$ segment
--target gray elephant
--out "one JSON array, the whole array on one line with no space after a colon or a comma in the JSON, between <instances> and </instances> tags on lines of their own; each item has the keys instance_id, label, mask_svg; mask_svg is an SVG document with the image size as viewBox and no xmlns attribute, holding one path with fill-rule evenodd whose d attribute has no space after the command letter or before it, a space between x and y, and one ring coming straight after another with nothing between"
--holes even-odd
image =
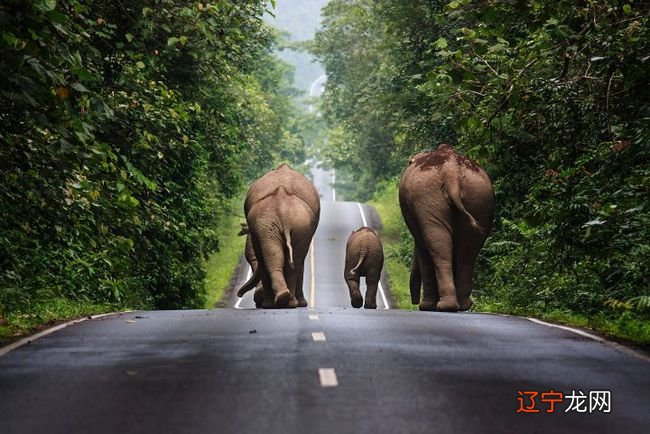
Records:
<instances>
[{"instance_id":1,"label":"gray elephant","mask_svg":"<svg viewBox=\"0 0 650 434\"><path fill-rule=\"evenodd\" d=\"M303 293L304 261L319 220L320 212L320 201L318 193L312 183L302 174L284 164L255 181L249 189L244 206L253 252L258 264L251 278L239 290L237 295L241 297L261 281L264 296L261 302L263 307L304 307L308 305ZM257 306L261 298L259 294L255 299Z\"/></svg>"},{"instance_id":2,"label":"gray elephant","mask_svg":"<svg viewBox=\"0 0 650 434\"><path fill-rule=\"evenodd\" d=\"M364 308L369 309L376 309L376 296L381 273L383 267L384 259L383 248L379 236L371 229L367 227L363 227L351 233L348 239L346 246L346 252L344 273L344 277L348 286L350 296L351 304L354 308L360 308L363 302L363 298L359 289L360 276L365 276L367 289Z\"/></svg>"},{"instance_id":3,"label":"gray elephant","mask_svg":"<svg viewBox=\"0 0 650 434\"><path fill-rule=\"evenodd\" d=\"M413 304L419 304L419 310L457 311L471 308L472 277L477 256L491 229L494 210L494 194L490 178L476 163L459 154L447 144L443 144L433 151L420 153L413 157L402 176L399 187L399 202L406 225L414 237L415 245L410 282L411 299ZM420 302L420 287L423 286L423 298Z\"/></svg>"},{"instance_id":4,"label":"gray elephant","mask_svg":"<svg viewBox=\"0 0 650 434\"><path fill-rule=\"evenodd\" d=\"M258 261L254 251L252 241L249 232L247 224L241 224L241 231L237 234L240 236L246 235L245 251L244 253L246 260L251 268L253 274L257 270L258 266ZM254 297L254 301L257 308L261 308L263 304L264 294L262 285L261 280L255 287Z\"/></svg>"}]
</instances>

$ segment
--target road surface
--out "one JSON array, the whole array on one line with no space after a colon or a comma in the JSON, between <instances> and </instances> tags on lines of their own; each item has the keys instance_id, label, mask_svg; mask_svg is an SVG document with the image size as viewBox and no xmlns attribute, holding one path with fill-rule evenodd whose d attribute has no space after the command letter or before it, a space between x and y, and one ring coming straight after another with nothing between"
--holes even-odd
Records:
<instances>
[{"instance_id":1,"label":"road surface","mask_svg":"<svg viewBox=\"0 0 650 434\"><path fill-rule=\"evenodd\" d=\"M0 356L0 434L11 433L517 433L626 433L647 432L650 427L650 362L643 357L571 331L539 324L523 318L471 313L448 314L387 309L350 309L342 273L345 238L363 220L357 204L330 201L332 191L321 187L315 173L315 181L324 194L322 220L314 242L314 286L311 290L311 270L307 271L306 292L314 307L289 310L259 310L246 308L187 311L132 312L90 320L57 331ZM525 414L524 407L540 412ZM547 413L554 399L554 411Z\"/></svg>"}]
</instances>

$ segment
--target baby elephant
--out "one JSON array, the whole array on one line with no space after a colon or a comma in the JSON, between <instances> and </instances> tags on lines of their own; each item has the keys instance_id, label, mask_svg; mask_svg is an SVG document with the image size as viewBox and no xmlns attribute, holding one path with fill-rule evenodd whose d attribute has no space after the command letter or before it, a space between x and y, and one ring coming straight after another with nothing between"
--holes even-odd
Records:
<instances>
[{"instance_id":1,"label":"baby elephant","mask_svg":"<svg viewBox=\"0 0 650 434\"><path fill-rule=\"evenodd\" d=\"M381 242L375 231L367 227L362 227L352 233L348 239L346 247L346 256L344 277L349 289L351 304L354 308L360 308L363 302L363 298L359 289L360 276L365 276L367 289L364 308L369 309L376 309L376 295L384 260L383 250Z\"/></svg>"}]
</instances>

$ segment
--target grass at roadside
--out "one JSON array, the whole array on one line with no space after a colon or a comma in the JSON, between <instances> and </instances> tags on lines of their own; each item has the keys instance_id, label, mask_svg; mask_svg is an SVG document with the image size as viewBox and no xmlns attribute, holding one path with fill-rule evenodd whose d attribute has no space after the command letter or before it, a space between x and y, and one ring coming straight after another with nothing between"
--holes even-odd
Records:
<instances>
[{"instance_id":1,"label":"grass at roadside","mask_svg":"<svg viewBox=\"0 0 650 434\"><path fill-rule=\"evenodd\" d=\"M86 301L73 301L63 298L52 298L39 303L33 304L30 308L29 313L21 312L12 312L4 319L0 320L0 344L6 341L25 335L54 324L77 318L98 314L120 310L125 310L125 307L117 304L99 304Z\"/></svg>"},{"instance_id":2,"label":"grass at roadside","mask_svg":"<svg viewBox=\"0 0 650 434\"><path fill-rule=\"evenodd\" d=\"M417 306L411 305L409 286L410 269L402 259L405 249L402 240L407 229L404 223L398 203L398 187L397 182L386 184L378 190L370 204L375 208L382 221L382 228L380 234L385 254L385 266L388 273L393 304L402 309L417 309Z\"/></svg>"},{"instance_id":3,"label":"grass at roadside","mask_svg":"<svg viewBox=\"0 0 650 434\"><path fill-rule=\"evenodd\" d=\"M473 311L505 314L536 318L550 322L584 328L591 329L612 339L641 346L650 350L650 323L642 318L638 318L632 313L624 313L618 316L609 316L605 313L601 313L591 316L582 315L567 311L552 310L547 312L533 309L523 309L505 305L489 298L477 296L474 301Z\"/></svg>"},{"instance_id":4,"label":"grass at roadside","mask_svg":"<svg viewBox=\"0 0 650 434\"><path fill-rule=\"evenodd\" d=\"M28 335L46 327L59 323L82 317L116 311L128 310L130 307L122 303L94 303L89 301L71 300L60 297L43 297L43 300L31 304L28 310L12 312L5 317L0 315L0 345L22 336ZM223 223L219 229L220 251L211 255L205 263L206 279L205 278L206 297L205 308L211 308L221 298L243 251L245 238L236 236L240 229L240 223L245 221L240 210L242 199L233 200L229 209L224 212Z\"/></svg>"},{"instance_id":5,"label":"grass at roadside","mask_svg":"<svg viewBox=\"0 0 650 434\"><path fill-rule=\"evenodd\" d=\"M548 321L579 327L589 328L612 338L643 346L650 346L650 322L632 312L621 313L605 312L587 316L568 311L532 309L524 309L509 305L487 294L476 293L473 297L475 302L471 311L507 314L537 318ZM410 269L405 259L412 248L412 242L403 220L398 200L398 185L396 181L382 186L369 204L375 207L382 221L383 228L380 232L386 259L385 266L389 276L393 302L396 307L403 309L418 309L410 303L409 281Z\"/></svg>"},{"instance_id":6,"label":"grass at roadside","mask_svg":"<svg viewBox=\"0 0 650 434\"><path fill-rule=\"evenodd\" d=\"M245 237L237 235L241 228L239 223L245 223L242 208L243 198L237 198L231 202L228 212L224 213L221 227L219 231L219 251L212 254L204 264L206 275L205 283L206 293L205 308L213 308L218 301L222 298L232 275L233 271L237 265L245 245Z\"/></svg>"}]
</instances>

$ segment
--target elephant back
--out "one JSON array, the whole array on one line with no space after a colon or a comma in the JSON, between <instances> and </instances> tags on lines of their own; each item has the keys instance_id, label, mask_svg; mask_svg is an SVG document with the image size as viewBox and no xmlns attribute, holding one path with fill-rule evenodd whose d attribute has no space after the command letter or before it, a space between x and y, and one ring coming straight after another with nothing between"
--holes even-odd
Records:
<instances>
[{"instance_id":1,"label":"elephant back","mask_svg":"<svg viewBox=\"0 0 650 434\"><path fill-rule=\"evenodd\" d=\"M277 168L268 172L253 183L248 190L244 206L245 215L247 214L252 206L259 201L266 197L279 187L282 186L288 194L298 197L308 205L318 220L320 213L320 200L318 192L310 180L300 172L294 170L286 164L282 164Z\"/></svg>"},{"instance_id":2,"label":"elephant back","mask_svg":"<svg viewBox=\"0 0 650 434\"><path fill-rule=\"evenodd\" d=\"M458 153L450 145L443 144L433 151L419 153L412 158L401 179L399 189L399 198L403 212L421 214L426 209L432 210L441 221L450 222L454 219L452 213L459 212L467 217L473 227L488 231L491 225L494 203L494 193L491 182L486 172L472 160Z\"/></svg>"}]
</instances>

